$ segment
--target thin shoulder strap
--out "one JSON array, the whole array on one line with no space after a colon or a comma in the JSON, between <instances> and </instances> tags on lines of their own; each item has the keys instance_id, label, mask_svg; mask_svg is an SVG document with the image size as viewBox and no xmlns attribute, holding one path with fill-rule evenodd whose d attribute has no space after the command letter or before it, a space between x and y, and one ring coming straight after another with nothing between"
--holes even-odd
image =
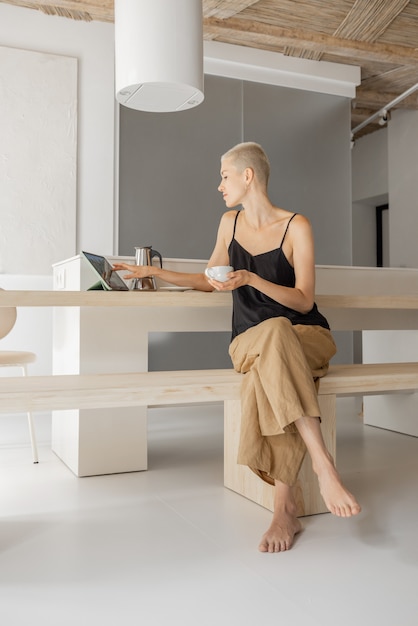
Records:
<instances>
[{"instance_id":1,"label":"thin shoulder strap","mask_svg":"<svg viewBox=\"0 0 418 626\"><path fill-rule=\"evenodd\" d=\"M238 210L235 217L233 231L230 243L229 245L231 245L235 237L235 233L238 216L240 212L239 210Z\"/></svg>"},{"instance_id":2,"label":"thin shoulder strap","mask_svg":"<svg viewBox=\"0 0 418 626\"><path fill-rule=\"evenodd\" d=\"M237 220L240 212L239 209L236 213L235 219L234 222L234 226L232 235L232 239L234 239L235 235Z\"/></svg>"},{"instance_id":3,"label":"thin shoulder strap","mask_svg":"<svg viewBox=\"0 0 418 626\"><path fill-rule=\"evenodd\" d=\"M297 214L298 213L294 213L289 220L287 224L286 229L283 236L280 246L280 248L282 248L285 238L289 228L290 224L293 219Z\"/></svg>"}]
</instances>

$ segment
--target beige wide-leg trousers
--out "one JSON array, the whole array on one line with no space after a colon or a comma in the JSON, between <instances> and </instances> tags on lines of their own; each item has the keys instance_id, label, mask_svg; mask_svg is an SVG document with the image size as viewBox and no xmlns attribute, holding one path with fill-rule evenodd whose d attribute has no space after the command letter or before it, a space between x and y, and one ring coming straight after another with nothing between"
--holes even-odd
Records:
<instances>
[{"instance_id":1,"label":"beige wide-leg trousers","mask_svg":"<svg viewBox=\"0 0 418 626\"><path fill-rule=\"evenodd\" d=\"M248 466L265 481L274 484L274 480L279 480L289 485L295 484L307 448L293 423L302 416L320 417L320 412L315 381L327 373L329 361L337 350L330 331L319 326L292 325L288 318L278 317L264 321L234 338L230 345L229 351L235 370L244 374L241 391L242 413L240 445L237 462Z\"/></svg>"}]
</instances>

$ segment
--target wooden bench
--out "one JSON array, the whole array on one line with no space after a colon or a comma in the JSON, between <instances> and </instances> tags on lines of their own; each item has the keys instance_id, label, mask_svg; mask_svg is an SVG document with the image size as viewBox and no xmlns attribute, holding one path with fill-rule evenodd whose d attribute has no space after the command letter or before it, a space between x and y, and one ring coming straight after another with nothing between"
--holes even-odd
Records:
<instances>
[{"instance_id":1,"label":"wooden bench","mask_svg":"<svg viewBox=\"0 0 418 626\"><path fill-rule=\"evenodd\" d=\"M197 404L222 401L225 407L224 462L224 485L268 509L273 510L273 488L260 480L246 467L236 464L240 424L240 399L239 395L241 376L230 369L220 370L205 370L108 374L38 376L0 379L0 412L10 412L81 408L85 409L111 407ZM319 390L323 434L329 450L335 458L336 436L336 396L369 395L402 392L416 392L418 388L418 363L386 364L331 365L328 375L321 380ZM319 493L317 482L307 457L303 465L297 487L298 515L308 515L325 512L326 508Z\"/></svg>"}]
</instances>

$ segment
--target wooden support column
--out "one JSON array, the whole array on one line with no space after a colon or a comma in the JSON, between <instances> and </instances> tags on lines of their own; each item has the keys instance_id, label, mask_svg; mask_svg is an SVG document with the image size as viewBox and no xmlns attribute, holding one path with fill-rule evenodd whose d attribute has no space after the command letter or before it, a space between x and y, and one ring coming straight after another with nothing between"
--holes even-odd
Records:
<instances>
[{"instance_id":1,"label":"wooden support column","mask_svg":"<svg viewBox=\"0 0 418 626\"><path fill-rule=\"evenodd\" d=\"M274 506L274 487L264 482L247 467L236 463L240 435L241 405L240 400L227 400L224 404L224 486L272 511ZM328 511L319 492L318 481L312 470L310 458L307 454L303 463L295 489L299 516L303 516L327 512ZM322 431L327 448L335 459L336 445L336 395L325 395L319 397L322 419Z\"/></svg>"}]
</instances>

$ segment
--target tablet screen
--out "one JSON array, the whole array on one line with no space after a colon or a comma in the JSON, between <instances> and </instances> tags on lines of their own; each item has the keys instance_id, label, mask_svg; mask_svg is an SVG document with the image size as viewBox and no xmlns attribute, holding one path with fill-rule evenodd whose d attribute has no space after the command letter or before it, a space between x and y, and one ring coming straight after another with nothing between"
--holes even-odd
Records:
<instances>
[{"instance_id":1,"label":"tablet screen","mask_svg":"<svg viewBox=\"0 0 418 626\"><path fill-rule=\"evenodd\" d=\"M109 290L118 290L129 291L128 287L121 277L114 271L111 265L105 257L83 251L82 253L92 266L102 282L105 288Z\"/></svg>"}]
</instances>

